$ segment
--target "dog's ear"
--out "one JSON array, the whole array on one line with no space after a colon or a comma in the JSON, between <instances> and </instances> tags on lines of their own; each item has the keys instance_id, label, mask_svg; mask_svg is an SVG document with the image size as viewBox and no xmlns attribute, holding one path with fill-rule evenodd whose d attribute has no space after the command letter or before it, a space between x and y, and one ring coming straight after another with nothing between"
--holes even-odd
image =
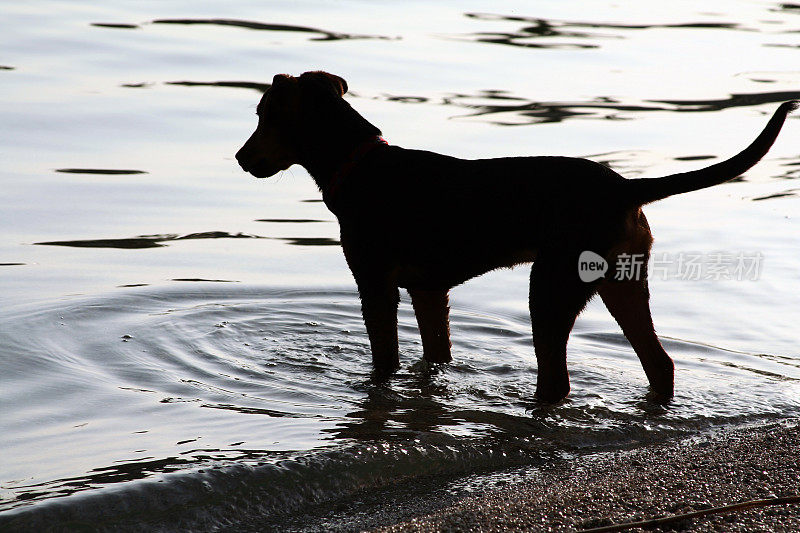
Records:
<instances>
[{"instance_id":1,"label":"dog's ear","mask_svg":"<svg viewBox=\"0 0 800 533\"><path fill-rule=\"evenodd\" d=\"M273 113L282 109L288 100L293 87L297 80L293 76L285 74L278 74L273 77L272 84L262 97L259 107L264 109L268 109Z\"/></svg>"},{"instance_id":2,"label":"dog's ear","mask_svg":"<svg viewBox=\"0 0 800 533\"><path fill-rule=\"evenodd\" d=\"M318 87L322 87L327 91L332 91L336 96L341 97L348 91L348 85L344 79L336 75L321 71L314 71L310 72L306 72L300 76L300 80L309 82Z\"/></svg>"},{"instance_id":3,"label":"dog's ear","mask_svg":"<svg viewBox=\"0 0 800 533\"><path fill-rule=\"evenodd\" d=\"M295 77L285 74L278 74L273 77L272 84L269 91L273 96L283 94L291 86L293 81L295 81Z\"/></svg>"},{"instance_id":4,"label":"dog's ear","mask_svg":"<svg viewBox=\"0 0 800 533\"><path fill-rule=\"evenodd\" d=\"M335 75L327 73L321 73L326 76L335 87L340 97L344 95L348 90L348 86L346 81L342 77Z\"/></svg>"},{"instance_id":5,"label":"dog's ear","mask_svg":"<svg viewBox=\"0 0 800 533\"><path fill-rule=\"evenodd\" d=\"M272 83L272 87L275 88L275 87L279 88L287 82L293 77L286 74L278 74L273 77Z\"/></svg>"}]
</instances>

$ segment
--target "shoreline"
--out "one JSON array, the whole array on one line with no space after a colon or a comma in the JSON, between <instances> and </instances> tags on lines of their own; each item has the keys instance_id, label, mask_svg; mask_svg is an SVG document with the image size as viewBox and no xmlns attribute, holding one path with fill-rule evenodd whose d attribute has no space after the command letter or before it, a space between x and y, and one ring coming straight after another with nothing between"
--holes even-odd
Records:
<instances>
[{"instance_id":1,"label":"shoreline","mask_svg":"<svg viewBox=\"0 0 800 533\"><path fill-rule=\"evenodd\" d=\"M692 513L760 500L758 507L730 509L725 513L671 521L656 527L648 524L647 531L800 531L800 418L763 425L735 428L721 428L671 442L653 443L621 450L599 451L555 458L550 462L493 472L416 478L382 490L365 489L341 499L310 504L302 512L263 513L256 507L240 516L228 516L226 520L194 521L194 529L237 532L292 531L309 533L325 531L352 532L358 531L395 532L474 531L582 531ZM122 516L115 520L95 522L101 529L136 530L149 524L161 531L183 530L179 517L157 513L150 516ZM6 515L5 527L10 531L25 530L24 521ZM69 524L88 526L90 521L74 518ZM775 505L776 498L791 498L793 502ZM640 531L644 529L624 527L613 531Z\"/></svg>"},{"instance_id":2,"label":"shoreline","mask_svg":"<svg viewBox=\"0 0 800 533\"><path fill-rule=\"evenodd\" d=\"M528 480L461 500L429 513L424 511L410 519L372 530L380 532L487 531L578 531L687 513L755 500L797 496L800 492L800 428L795 421L755 427L720 431L710 436L696 437L676 443L658 444L628 451L605 453L571 462L559 463ZM764 505L694 518L688 518L646 529L655 531L800 531L800 503ZM625 531L642 531L642 528L626 528Z\"/></svg>"}]
</instances>

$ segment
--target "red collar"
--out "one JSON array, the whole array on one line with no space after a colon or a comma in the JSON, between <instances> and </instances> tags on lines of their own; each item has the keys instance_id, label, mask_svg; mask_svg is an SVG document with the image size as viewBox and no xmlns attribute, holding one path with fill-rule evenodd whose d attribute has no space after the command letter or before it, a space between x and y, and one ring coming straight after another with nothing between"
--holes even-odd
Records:
<instances>
[{"instance_id":1,"label":"red collar","mask_svg":"<svg viewBox=\"0 0 800 533\"><path fill-rule=\"evenodd\" d=\"M354 168L361 160L365 156L373 149L380 145L388 145L388 142L380 136L374 136L363 142L356 147L345 161L332 176L328 186L327 194L332 198L334 196L346 177L352 172Z\"/></svg>"}]
</instances>

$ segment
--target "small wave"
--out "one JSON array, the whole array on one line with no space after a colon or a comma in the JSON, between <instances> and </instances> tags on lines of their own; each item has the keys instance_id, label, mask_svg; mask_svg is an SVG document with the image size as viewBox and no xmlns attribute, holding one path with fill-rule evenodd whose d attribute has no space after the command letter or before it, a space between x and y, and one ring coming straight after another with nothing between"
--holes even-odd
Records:
<instances>
[{"instance_id":1,"label":"small wave","mask_svg":"<svg viewBox=\"0 0 800 533\"><path fill-rule=\"evenodd\" d=\"M10 530L40 530L89 523L115 528L141 528L144 522L152 528L166 527L171 530L233 526L240 519L274 519L313 504L318 504L369 489L383 489L422 476L455 475L522 465L536 464L555 454L533 441L513 444L484 442L450 438L435 442L388 442L360 444L302 455L272 463L258 462L217 465L159 476L155 479L135 481L16 509L0 514L0 527Z\"/></svg>"}]
</instances>

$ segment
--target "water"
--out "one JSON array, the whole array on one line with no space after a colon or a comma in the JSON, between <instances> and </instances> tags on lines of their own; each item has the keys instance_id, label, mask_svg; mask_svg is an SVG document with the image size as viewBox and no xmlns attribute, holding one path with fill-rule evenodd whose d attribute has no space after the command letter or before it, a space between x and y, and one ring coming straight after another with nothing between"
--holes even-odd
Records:
<instances>
[{"instance_id":1,"label":"water","mask_svg":"<svg viewBox=\"0 0 800 533\"><path fill-rule=\"evenodd\" d=\"M800 288L797 120L791 118L768 158L739 181L657 203L646 210L657 241L653 252L671 267L651 281L653 314L665 347L677 362L676 398L666 407L651 402L637 358L602 304L593 301L577 322L570 341L571 396L564 404L548 408L532 403L536 374L527 308L528 268L493 272L452 291L453 364L429 369L425 364L407 297L400 305L401 371L386 385L372 381L368 346L354 286L338 246L336 225L304 170L296 167L271 180L258 181L239 171L232 155L253 129L258 95L273 74L323 68L349 80L351 104L382 129L390 143L470 157L537 154L584 156L608 163L628 177L651 177L701 166L738 151L756 136L779 101L798 97L800 8L771 2L640 2L631 5L579 2L424 3L298 2L270 5L175 2L163 3L42 2L3 6L0 55L2 184L0 219L0 522L23 528L80 521L125 526L212 528L290 516L311 504L331 505L360 491L390 490L400 483L499 473L518 466L534 468L588 451L640 445L725 427L791 418L800 415L800 361L796 329ZM755 280L694 279L676 272L678 257L698 256L708 265L718 253L761 257Z\"/></svg>"}]
</instances>

